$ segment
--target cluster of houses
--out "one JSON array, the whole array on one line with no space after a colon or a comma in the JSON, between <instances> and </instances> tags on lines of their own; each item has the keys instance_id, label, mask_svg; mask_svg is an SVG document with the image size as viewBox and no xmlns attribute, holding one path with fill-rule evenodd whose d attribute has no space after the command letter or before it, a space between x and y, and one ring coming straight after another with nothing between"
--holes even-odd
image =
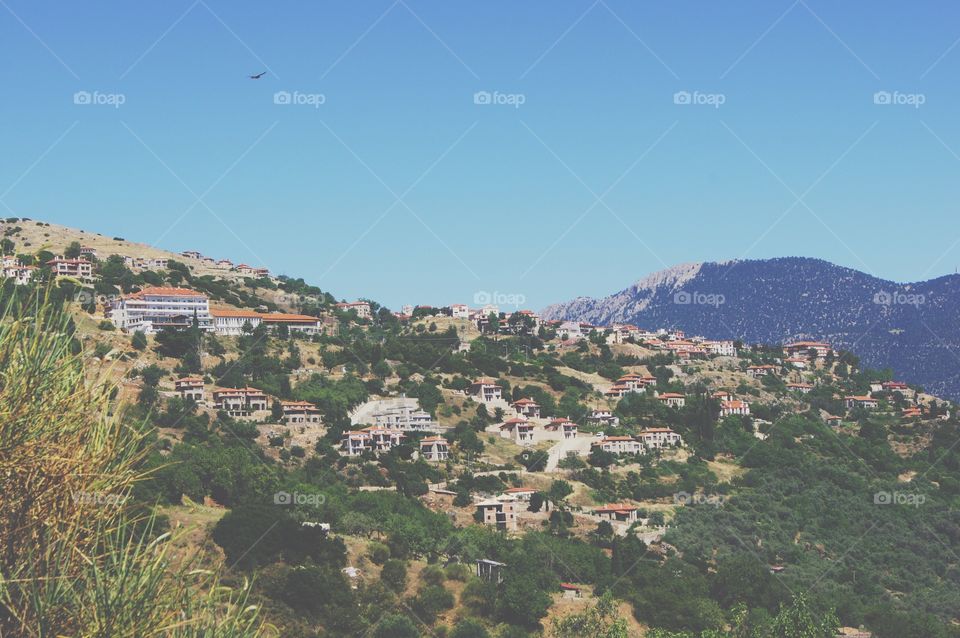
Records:
<instances>
[{"instance_id":1,"label":"cluster of houses","mask_svg":"<svg viewBox=\"0 0 960 638\"><path fill-rule=\"evenodd\" d=\"M243 388L216 388L211 391L212 405L216 410L225 412L232 417L244 419L255 417L264 417L271 409L270 397L264 392L256 388L247 387ZM323 421L321 412L314 404L304 401L280 401L283 413L282 420L287 425L319 424ZM174 380L174 391L179 397L201 403L206 402L205 383L201 377L189 376Z\"/></svg>"},{"instance_id":2,"label":"cluster of houses","mask_svg":"<svg viewBox=\"0 0 960 638\"><path fill-rule=\"evenodd\" d=\"M635 436L605 436L591 445L596 448L615 455L631 455L644 454L650 451L673 447L683 446L682 436L669 428L649 428L643 430Z\"/></svg>"},{"instance_id":3,"label":"cluster of houses","mask_svg":"<svg viewBox=\"0 0 960 638\"><path fill-rule=\"evenodd\" d=\"M236 272L242 275L258 278L270 278L270 274L269 269L261 267L253 267L243 263L235 265L231 260L225 259L215 260L214 258L206 256L197 251L189 250L180 253L183 257L199 261L209 267L229 271Z\"/></svg>"},{"instance_id":4,"label":"cluster of houses","mask_svg":"<svg viewBox=\"0 0 960 638\"><path fill-rule=\"evenodd\" d=\"M425 433L430 435L420 439L418 444L420 457L430 462L440 462L449 459L449 445L446 439L438 435L441 430L437 423L430 414L421 408L417 399L402 396L398 398L377 399L366 402L353 410L350 416L351 424L355 426L363 424L367 427L345 432L341 439L341 453L347 456L356 456L366 453L378 454L389 451L402 443L412 433Z\"/></svg>"}]
</instances>

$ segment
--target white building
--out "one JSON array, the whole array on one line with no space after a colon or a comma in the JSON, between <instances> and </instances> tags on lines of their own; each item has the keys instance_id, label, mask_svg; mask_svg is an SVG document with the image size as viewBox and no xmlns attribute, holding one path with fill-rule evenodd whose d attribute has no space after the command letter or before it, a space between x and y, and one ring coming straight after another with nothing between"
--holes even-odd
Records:
<instances>
[{"instance_id":1,"label":"white building","mask_svg":"<svg viewBox=\"0 0 960 638\"><path fill-rule=\"evenodd\" d=\"M36 267L32 266L24 266L16 256L4 256L2 260L2 277L6 279L12 279L16 285L27 285L31 280Z\"/></svg>"},{"instance_id":2,"label":"white building","mask_svg":"<svg viewBox=\"0 0 960 638\"><path fill-rule=\"evenodd\" d=\"M369 319L372 315L370 306L368 302L358 301L357 302L337 303L336 307L344 311L344 312L355 311L358 317L362 319Z\"/></svg>"},{"instance_id":3,"label":"white building","mask_svg":"<svg viewBox=\"0 0 960 638\"><path fill-rule=\"evenodd\" d=\"M353 411L350 417L351 425L370 425L407 432L416 431L439 431L439 426L430 414L420 408L419 400L415 398L400 397L395 398L371 400L363 404Z\"/></svg>"},{"instance_id":4,"label":"white building","mask_svg":"<svg viewBox=\"0 0 960 638\"><path fill-rule=\"evenodd\" d=\"M450 306L452 318L459 319L469 319L470 313L469 307L465 304L453 304Z\"/></svg>"},{"instance_id":5,"label":"white building","mask_svg":"<svg viewBox=\"0 0 960 638\"><path fill-rule=\"evenodd\" d=\"M243 328L248 325L251 329L259 326L262 321L261 314L254 311L238 310L218 308L209 310L212 317L214 331L218 334L230 336L238 336L243 334Z\"/></svg>"},{"instance_id":6,"label":"white building","mask_svg":"<svg viewBox=\"0 0 960 638\"><path fill-rule=\"evenodd\" d=\"M138 292L123 296L113 304L109 317L117 327L130 332L139 331L146 333L153 333L165 327L182 328L191 326L195 318L201 330L213 330L213 321L206 295L189 289L169 287L147 287Z\"/></svg>"},{"instance_id":7,"label":"white building","mask_svg":"<svg viewBox=\"0 0 960 638\"><path fill-rule=\"evenodd\" d=\"M601 441L593 443L593 446L598 447L603 451L618 455L623 454L643 454L646 450L645 445L633 437L627 436L609 436L601 439Z\"/></svg>"},{"instance_id":8,"label":"white building","mask_svg":"<svg viewBox=\"0 0 960 638\"><path fill-rule=\"evenodd\" d=\"M437 436L423 438L419 443L420 457L428 461L437 462L447 460L449 456L449 449L447 441L443 437Z\"/></svg>"},{"instance_id":9,"label":"white building","mask_svg":"<svg viewBox=\"0 0 960 638\"><path fill-rule=\"evenodd\" d=\"M682 437L670 428L650 428L642 430L637 436L637 439L648 449L660 449L666 447L674 447L682 445Z\"/></svg>"},{"instance_id":10,"label":"white building","mask_svg":"<svg viewBox=\"0 0 960 638\"><path fill-rule=\"evenodd\" d=\"M369 427L358 431L344 432L341 441L341 449L344 454L350 456L356 456L368 451L377 454L388 451L401 444L405 436L402 432L385 428Z\"/></svg>"},{"instance_id":11,"label":"white building","mask_svg":"<svg viewBox=\"0 0 960 638\"><path fill-rule=\"evenodd\" d=\"M738 415L745 416L750 414L750 408L749 403L738 400L727 400L721 402L720 416Z\"/></svg>"},{"instance_id":12,"label":"white building","mask_svg":"<svg viewBox=\"0 0 960 638\"><path fill-rule=\"evenodd\" d=\"M93 278L92 271L92 263L85 259L66 259L62 257L49 260L47 263L51 270L52 274L56 277L64 276L74 278L86 282L91 282Z\"/></svg>"}]
</instances>

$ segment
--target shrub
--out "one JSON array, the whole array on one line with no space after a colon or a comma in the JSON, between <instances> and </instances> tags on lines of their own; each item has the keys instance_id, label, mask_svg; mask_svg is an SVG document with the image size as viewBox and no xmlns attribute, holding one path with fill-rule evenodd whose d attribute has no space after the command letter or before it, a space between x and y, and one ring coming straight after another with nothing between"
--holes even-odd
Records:
<instances>
[{"instance_id":1,"label":"shrub","mask_svg":"<svg viewBox=\"0 0 960 638\"><path fill-rule=\"evenodd\" d=\"M394 591L400 593L405 589L407 580L407 568L405 562L397 559L391 559L386 561L381 572L381 579L385 585Z\"/></svg>"},{"instance_id":2,"label":"shrub","mask_svg":"<svg viewBox=\"0 0 960 638\"><path fill-rule=\"evenodd\" d=\"M387 562L391 556L389 547L383 543L373 542L369 545L369 559L376 564L381 565Z\"/></svg>"}]
</instances>

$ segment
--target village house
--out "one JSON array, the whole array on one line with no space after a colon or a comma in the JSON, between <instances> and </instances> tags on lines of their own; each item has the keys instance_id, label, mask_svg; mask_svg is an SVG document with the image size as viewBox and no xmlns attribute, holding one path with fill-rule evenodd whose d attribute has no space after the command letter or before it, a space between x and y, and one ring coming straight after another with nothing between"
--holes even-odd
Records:
<instances>
[{"instance_id":1,"label":"village house","mask_svg":"<svg viewBox=\"0 0 960 638\"><path fill-rule=\"evenodd\" d=\"M500 427L501 437L513 439L517 444L528 445L534 443L534 432L535 426L523 417L507 419Z\"/></svg>"},{"instance_id":2,"label":"village house","mask_svg":"<svg viewBox=\"0 0 960 638\"><path fill-rule=\"evenodd\" d=\"M683 394L675 393L661 393L656 398L669 407L678 408L685 406L685 397Z\"/></svg>"},{"instance_id":3,"label":"village house","mask_svg":"<svg viewBox=\"0 0 960 638\"><path fill-rule=\"evenodd\" d=\"M54 277L69 277L88 283L93 281L92 262L82 258L70 259L58 257L45 262L50 268Z\"/></svg>"},{"instance_id":4,"label":"village house","mask_svg":"<svg viewBox=\"0 0 960 638\"><path fill-rule=\"evenodd\" d=\"M479 519L483 524L494 527L499 530L514 531L518 529L519 506L517 500L512 497L502 497L504 498L482 501L476 505Z\"/></svg>"},{"instance_id":5,"label":"village house","mask_svg":"<svg viewBox=\"0 0 960 638\"><path fill-rule=\"evenodd\" d=\"M93 260L97 259L97 250L95 247L85 246L81 246L79 253L79 257L85 258L89 260Z\"/></svg>"},{"instance_id":6,"label":"village house","mask_svg":"<svg viewBox=\"0 0 960 638\"><path fill-rule=\"evenodd\" d=\"M613 415L613 414L610 410L598 409L593 409L587 418L588 423L599 425L605 427L615 427L619 425L619 418Z\"/></svg>"},{"instance_id":7,"label":"village house","mask_svg":"<svg viewBox=\"0 0 960 638\"><path fill-rule=\"evenodd\" d=\"M712 396L713 399L723 402L726 401L731 401L734 399L734 395L730 391L724 390L717 390Z\"/></svg>"},{"instance_id":8,"label":"village house","mask_svg":"<svg viewBox=\"0 0 960 638\"><path fill-rule=\"evenodd\" d=\"M801 356L816 359L826 358L833 349L828 343L812 341L796 341L798 342L789 343L784 346L784 350L788 356Z\"/></svg>"},{"instance_id":9,"label":"village house","mask_svg":"<svg viewBox=\"0 0 960 638\"><path fill-rule=\"evenodd\" d=\"M468 392L478 401L484 403L488 403L494 401L502 400L502 388L497 383L495 379L488 377L482 377L473 381Z\"/></svg>"},{"instance_id":10,"label":"village house","mask_svg":"<svg viewBox=\"0 0 960 638\"><path fill-rule=\"evenodd\" d=\"M576 438L578 432L578 428L577 424L567 418L554 418L546 425L546 429L559 434L561 439L571 439Z\"/></svg>"},{"instance_id":11,"label":"village house","mask_svg":"<svg viewBox=\"0 0 960 638\"><path fill-rule=\"evenodd\" d=\"M200 260L204 256L200 252L196 251L183 251L179 254L184 257Z\"/></svg>"},{"instance_id":12,"label":"village house","mask_svg":"<svg viewBox=\"0 0 960 638\"><path fill-rule=\"evenodd\" d=\"M512 403L511 405L519 415L529 418L540 418L540 407L533 399L527 398L522 398Z\"/></svg>"},{"instance_id":13,"label":"village house","mask_svg":"<svg viewBox=\"0 0 960 638\"><path fill-rule=\"evenodd\" d=\"M322 416L321 412L314 404L304 401L282 401L281 406L283 413L283 420L287 425L300 424L319 424L322 420Z\"/></svg>"},{"instance_id":14,"label":"village house","mask_svg":"<svg viewBox=\"0 0 960 638\"><path fill-rule=\"evenodd\" d=\"M370 305L368 302L360 301L354 302L343 302L335 304L337 308L345 312L354 311L359 319L369 319L372 315Z\"/></svg>"},{"instance_id":15,"label":"village house","mask_svg":"<svg viewBox=\"0 0 960 638\"><path fill-rule=\"evenodd\" d=\"M224 388L213 391L214 404L217 410L222 410L232 417L249 417L255 412L269 410L268 399L265 393L255 388L248 387L244 388Z\"/></svg>"},{"instance_id":16,"label":"village house","mask_svg":"<svg viewBox=\"0 0 960 638\"><path fill-rule=\"evenodd\" d=\"M15 285L25 285L30 283L36 267L32 266L24 266L20 260L14 256L4 256L2 259L2 277L5 279L12 279Z\"/></svg>"},{"instance_id":17,"label":"village house","mask_svg":"<svg viewBox=\"0 0 960 638\"><path fill-rule=\"evenodd\" d=\"M628 454L632 455L645 453L646 449L642 443L633 437L627 436L606 436L599 441L591 444L605 452L618 455L624 454Z\"/></svg>"},{"instance_id":18,"label":"village house","mask_svg":"<svg viewBox=\"0 0 960 638\"><path fill-rule=\"evenodd\" d=\"M175 380L174 385L176 393L183 399L190 399L196 402L202 401L204 397L204 382L202 378L198 377L186 377Z\"/></svg>"},{"instance_id":19,"label":"village house","mask_svg":"<svg viewBox=\"0 0 960 638\"><path fill-rule=\"evenodd\" d=\"M918 418L922 416L922 409L919 407L909 407L903 409L901 413L901 418L907 419Z\"/></svg>"},{"instance_id":20,"label":"village house","mask_svg":"<svg viewBox=\"0 0 960 638\"><path fill-rule=\"evenodd\" d=\"M796 391L805 394L809 393L813 389L813 385L805 383L788 383L786 386L788 390Z\"/></svg>"},{"instance_id":21,"label":"village house","mask_svg":"<svg viewBox=\"0 0 960 638\"><path fill-rule=\"evenodd\" d=\"M777 374L778 370L777 366L767 364L767 365L748 366L747 370L747 374L756 379L765 376Z\"/></svg>"},{"instance_id":22,"label":"village house","mask_svg":"<svg viewBox=\"0 0 960 638\"><path fill-rule=\"evenodd\" d=\"M806 358L800 357L790 357L785 359L785 363L797 369L804 370L808 368L809 362Z\"/></svg>"},{"instance_id":23,"label":"village house","mask_svg":"<svg viewBox=\"0 0 960 638\"><path fill-rule=\"evenodd\" d=\"M677 447L683 444L681 435L668 428L649 428L641 431L636 438L648 449L661 449L667 447Z\"/></svg>"},{"instance_id":24,"label":"village house","mask_svg":"<svg viewBox=\"0 0 960 638\"><path fill-rule=\"evenodd\" d=\"M401 444L405 436L402 432L385 428L375 427L369 427L361 430L344 432L341 441L341 448L343 453L349 456L356 456L368 451L377 454L386 452Z\"/></svg>"},{"instance_id":25,"label":"village house","mask_svg":"<svg viewBox=\"0 0 960 638\"><path fill-rule=\"evenodd\" d=\"M117 327L130 332L139 331L146 333L152 333L166 327L177 328L190 327L195 320L201 330L209 331L213 329L213 321L210 311L207 295L189 289L172 287L147 287L138 292L123 296L113 304L109 314L110 318Z\"/></svg>"},{"instance_id":26,"label":"village house","mask_svg":"<svg viewBox=\"0 0 960 638\"><path fill-rule=\"evenodd\" d=\"M594 509L594 514L602 520L632 524L639 521L638 508L624 504L609 504Z\"/></svg>"},{"instance_id":27,"label":"village house","mask_svg":"<svg viewBox=\"0 0 960 638\"><path fill-rule=\"evenodd\" d=\"M637 391L637 390L621 383L616 383L603 393L604 395L610 398L621 398L626 395Z\"/></svg>"},{"instance_id":28,"label":"village house","mask_svg":"<svg viewBox=\"0 0 960 638\"><path fill-rule=\"evenodd\" d=\"M738 400L729 400L721 402L720 416L723 417L731 415L739 415L744 416L750 414L750 408L749 403Z\"/></svg>"},{"instance_id":29,"label":"village house","mask_svg":"<svg viewBox=\"0 0 960 638\"><path fill-rule=\"evenodd\" d=\"M848 396L844 398L845 406L849 409L856 408L873 409L877 408L879 404L877 400L869 396Z\"/></svg>"},{"instance_id":30,"label":"village house","mask_svg":"<svg viewBox=\"0 0 960 638\"><path fill-rule=\"evenodd\" d=\"M451 317L455 319L469 319L470 315L470 311L469 307L465 304L450 304Z\"/></svg>"},{"instance_id":31,"label":"village house","mask_svg":"<svg viewBox=\"0 0 960 638\"><path fill-rule=\"evenodd\" d=\"M221 259L215 262L215 266L220 269L230 270L233 269L234 265L232 261L228 259Z\"/></svg>"},{"instance_id":32,"label":"village house","mask_svg":"<svg viewBox=\"0 0 960 638\"><path fill-rule=\"evenodd\" d=\"M246 275L253 275L255 270L254 267L248 265L244 263L240 263L235 267L235 271L241 274Z\"/></svg>"},{"instance_id":33,"label":"village house","mask_svg":"<svg viewBox=\"0 0 960 638\"><path fill-rule=\"evenodd\" d=\"M449 457L449 449L448 442L442 436L430 436L422 439L419 443L419 449L420 457L431 462L438 462L447 460Z\"/></svg>"},{"instance_id":34,"label":"village house","mask_svg":"<svg viewBox=\"0 0 960 638\"><path fill-rule=\"evenodd\" d=\"M355 424L362 423L371 423L377 426L408 432L413 431L438 431L438 425L431 415L420 408L418 399L401 397L400 398L375 400L362 405L351 415L351 422Z\"/></svg>"},{"instance_id":35,"label":"village house","mask_svg":"<svg viewBox=\"0 0 960 638\"><path fill-rule=\"evenodd\" d=\"M881 383L881 391L890 393L897 392L901 393L906 398L911 398L916 394L905 382L891 381Z\"/></svg>"},{"instance_id":36,"label":"village house","mask_svg":"<svg viewBox=\"0 0 960 638\"><path fill-rule=\"evenodd\" d=\"M727 340L721 341L704 341L702 345L711 355L718 356L722 356L735 357L737 354L734 342Z\"/></svg>"}]
</instances>

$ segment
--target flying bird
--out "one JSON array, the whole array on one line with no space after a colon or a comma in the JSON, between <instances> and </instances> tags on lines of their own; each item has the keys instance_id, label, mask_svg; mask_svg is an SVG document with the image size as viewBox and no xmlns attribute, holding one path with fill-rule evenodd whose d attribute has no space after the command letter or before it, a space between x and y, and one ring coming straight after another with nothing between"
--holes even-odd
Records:
<instances>
[{"instance_id":1,"label":"flying bird","mask_svg":"<svg viewBox=\"0 0 960 638\"><path fill-rule=\"evenodd\" d=\"M260 73L255 75L250 75L249 78L254 80L259 79L266 74L266 71L264 71Z\"/></svg>"}]
</instances>

